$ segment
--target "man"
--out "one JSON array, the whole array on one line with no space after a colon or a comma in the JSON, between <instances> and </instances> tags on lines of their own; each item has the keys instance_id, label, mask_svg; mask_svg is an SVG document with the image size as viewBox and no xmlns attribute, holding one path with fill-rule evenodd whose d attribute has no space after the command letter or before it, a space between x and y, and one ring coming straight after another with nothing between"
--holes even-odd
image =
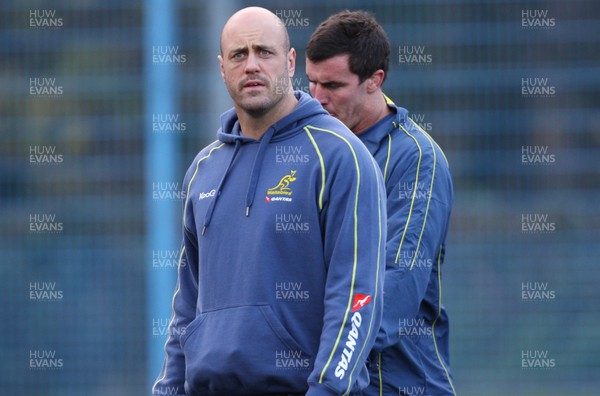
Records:
<instances>
[{"instance_id":1,"label":"man","mask_svg":"<svg viewBox=\"0 0 600 396\"><path fill-rule=\"evenodd\" d=\"M381 87L387 75L390 51L389 40L381 27L369 13L344 11L330 17L318 27L311 37L306 49L306 69L311 93L329 113L341 120L362 140L381 167L387 191L388 235L386 250L386 273L384 289L384 316L374 349L370 357L370 385L365 395L450 395L455 393L451 377L448 353L448 318L441 300L441 272L446 236L453 198L452 182L447 162L441 150L431 137L409 118L407 110L397 106L382 93Z\"/></svg>"},{"instance_id":2,"label":"man","mask_svg":"<svg viewBox=\"0 0 600 396\"><path fill-rule=\"evenodd\" d=\"M305 93L291 91L296 56L284 26L276 16L263 8L251 7L236 12L222 28L220 70L235 107L222 115L218 139L200 152L188 170L183 182L187 197L183 209L183 245L164 365L152 391L158 394L217 395L345 395L365 387L369 381L365 362L380 325L385 247L385 194L380 170L364 146L342 123L327 114L318 102Z\"/></svg>"}]
</instances>

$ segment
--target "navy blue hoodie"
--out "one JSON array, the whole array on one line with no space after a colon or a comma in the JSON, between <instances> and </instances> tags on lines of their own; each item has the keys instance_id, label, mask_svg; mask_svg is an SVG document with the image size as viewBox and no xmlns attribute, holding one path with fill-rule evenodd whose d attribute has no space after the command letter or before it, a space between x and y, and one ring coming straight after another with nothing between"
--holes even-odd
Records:
<instances>
[{"instance_id":1,"label":"navy blue hoodie","mask_svg":"<svg viewBox=\"0 0 600 396\"><path fill-rule=\"evenodd\" d=\"M186 198L183 210L183 238L177 282L163 368L153 388L153 394L228 395L283 393L305 393L309 395L341 395L365 387L368 381L365 361L375 339L381 318L385 239L385 195L381 172L365 147L343 124L328 115L317 101L303 93L295 92L299 102L293 112L270 127L258 141L242 135L234 109L223 114L218 140L199 152L183 179Z\"/></svg>"},{"instance_id":2,"label":"navy blue hoodie","mask_svg":"<svg viewBox=\"0 0 600 396\"><path fill-rule=\"evenodd\" d=\"M386 272L384 290L385 303L382 324L371 357L371 384L363 394L369 396L392 395L454 395L449 355L449 325L448 316L442 302L442 284L441 279L446 238L453 199L453 185L448 163L442 151L430 135L410 118L406 109L394 105L392 101L386 98L393 113L359 135L382 169L387 193L387 233Z\"/></svg>"}]
</instances>

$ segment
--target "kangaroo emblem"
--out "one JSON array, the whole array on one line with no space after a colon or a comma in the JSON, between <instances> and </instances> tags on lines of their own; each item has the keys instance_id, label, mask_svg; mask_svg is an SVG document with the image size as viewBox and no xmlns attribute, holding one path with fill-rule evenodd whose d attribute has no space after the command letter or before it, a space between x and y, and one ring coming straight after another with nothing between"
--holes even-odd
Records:
<instances>
[{"instance_id":1,"label":"kangaroo emblem","mask_svg":"<svg viewBox=\"0 0 600 396\"><path fill-rule=\"evenodd\" d=\"M292 170L289 174L284 176L275 187L269 189L268 192L285 192L290 191L292 190L288 187L290 183L291 183L297 179L294 176L296 172L296 170Z\"/></svg>"},{"instance_id":2,"label":"kangaroo emblem","mask_svg":"<svg viewBox=\"0 0 600 396\"><path fill-rule=\"evenodd\" d=\"M352 307L352 312L355 312L361 309L370 303L372 299L371 295L368 295L356 293L354 297L354 299Z\"/></svg>"}]
</instances>

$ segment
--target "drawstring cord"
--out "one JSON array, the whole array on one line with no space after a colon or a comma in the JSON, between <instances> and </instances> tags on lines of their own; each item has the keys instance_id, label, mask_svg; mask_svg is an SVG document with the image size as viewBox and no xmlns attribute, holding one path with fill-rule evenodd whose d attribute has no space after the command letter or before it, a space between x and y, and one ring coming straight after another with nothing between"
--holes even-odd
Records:
<instances>
[{"instance_id":1,"label":"drawstring cord","mask_svg":"<svg viewBox=\"0 0 600 396\"><path fill-rule=\"evenodd\" d=\"M261 138L259 147L255 158L249 183L248 188L246 199L246 217L250 216L250 209L253 204L254 200L259 177L261 172L263 160L268 146L275 131L275 128L271 127L265 133Z\"/></svg>"}]
</instances>

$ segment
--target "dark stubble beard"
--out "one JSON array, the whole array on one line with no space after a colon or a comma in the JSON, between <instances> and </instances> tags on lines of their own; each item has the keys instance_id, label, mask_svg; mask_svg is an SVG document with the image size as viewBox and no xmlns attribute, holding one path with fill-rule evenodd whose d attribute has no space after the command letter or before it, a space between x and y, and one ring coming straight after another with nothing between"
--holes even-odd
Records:
<instances>
[{"instance_id":1,"label":"dark stubble beard","mask_svg":"<svg viewBox=\"0 0 600 396\"><path fill-rule=\"evenodd\" d=\"M255 103L249 106L245 105L240 102L237 103L240 108L249 115L254 118L262 117L275 107L288 95L292 88L291 85L287 67L286 67L281 76L275 79L274 85L270 82L261 77L258 76L254 78L262 82L268 90L267 97L260 103ZM239 85L239 92L241 92L246 81L251 78L245 78Z\"/></svg>"}]
</instances>

